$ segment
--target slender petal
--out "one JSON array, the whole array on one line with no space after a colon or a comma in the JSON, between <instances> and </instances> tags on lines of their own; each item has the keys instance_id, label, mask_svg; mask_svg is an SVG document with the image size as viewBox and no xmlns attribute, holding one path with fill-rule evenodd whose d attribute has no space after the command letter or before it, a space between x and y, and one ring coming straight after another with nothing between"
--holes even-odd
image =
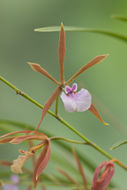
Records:
<instances>
[{"instance_id":1,"label":"slender petal","mask_svg":"<svg viewBox=\"0 0 127 190\"><path fill-rule=\"evenodd\" d=\"M36 131L38 129L42 122L46 114L53 103L61 92L61 88L59 87L57 87L55 91L54 91L52 95L46 103L45 102L44 109L43 108L41 118L36 128Z\"/></svg>"},{"instance_id":2,"label":"slender petal","mask_svg":"<svg viewBox=\"0 0 127 190\"><path fill-rule=\"evenodd\" d=\"M68 94L72 92L72 88L68 86L65 86L65 90L66 94Z\"/></svg>"},{"instance_id":3,"label":"slender petal","mask_svg":"<svg viewBox=\"0 0 127 190\"><path fill-rule=\"evenodd\" d=\"M81 175L84 186L85 190L88 190L88 187L85 175L83 169L82 165L75 151L74 152L74 148L72 151L75 158L76 162L78 166L79 171Z\"/></svg>"},{"instance_id":4,"label":"slender petal","mask_svg":"<svg viewBox=\"0 0 127 190\"><path fill-rule=\"evenodd\" d=\"M105 125L109 125L109 124L103 121L99 113L94 105L95 104L91 104L91 107L89 109L90 112L96 116L94 117L96 117Z\"/></svg>"},{"instance_id":5,"label":"slender petal","mask_svg":"<svg viewBox=\"0 0 127 190\"><path fill-rule=\"evenodd\" d=\"M63 25L61 22L61 29L59 42L59 46L58 51L59 59L60 73L60 80L63 85L64 83L64 64L65 50L65 34Z\"/></svg>"},{"instance_id":6,"label":"slender petal","mask_svg":"<svg viewBox=\"0 0 127 190\"><path fill-rule=\"evenodd\" d=\"M0 139L3 138L7 137L8 136L17 134L22 133L31 133L35 131L25 130L23 131L18 131L5 134L1 136L0 135Z\"/></svg>"},{"instance_id":7,"label":"slender petal","mask_svg":"<svg viewBox=\"0 0 127 190\"><path fill-rule=\"evenodd\" d=\"M38 179L41 174L46 167L49 161L50 157L51 149L50 140L48 139L46 139L46 144L44 148L43 149L43 150L36 163L33 175L33 181L35 186L36 186Z\"/></svg>"},{"instance_id":8,"label":"slender petal","mask_svg":"<svg viewBox=\"0 0 127 190\"><path fill-rule=\"evenodd\" d=\"M18 131L5 134L1 136L0 135L0 139L3 138L7 137L8 136L22 133L29 133L27 134L31 133L29 134L35 134L33 133L40 135L44 137L48 137L46 135L40 132L33 130L35 131L25 130L23 131Z\"/></svg>"},{"instance_id":9,"label":"slender petal","mask_svg":"<svg viewBox=\"0 0 127 190\"><path fill-rule=\"evenodd\" d=\"M58 85L60 83L56 81L49 73L38 64L30 62L28 62L28 63L35 72L39 72L44 75L48 78L54 82Z\"/></svg>"},{"instance_id":10,"label":"slender petal","mask_svg":"<svg viewBox=\"0 0 127 190\"><path fill-rule=\"evenodd\" d=\"M85 71L90 68L96 64L97 64L104 60L107 56L108 55L101 55L96 57L87 64L81 68L78 72L71 77L66 83L67 84L71 83L72 81Z\"/></svg>"},{"instance_id":11,"label":"slender petal","mask_svg":"<svg viewBox=\"0 0 127 190\"><path fill-rule=\"evenodd\" d=\"M72 86L72 91L75 92L77 91L77 83L74 83Z\"/></svg>"},{"instance_id":12,"label":"slender petal","mask_svg":"<svg viewBox=\"0 0 127 190\"><path fill-rule=\"evenodd\" d=\"M70 86L65 86L65 90L66 94L68 94L69 96L69 94L77 91L77 83L75 83L72 85L72 89Z\"/></svg>"},{"instance_id":13,"label":"slender petal","mask_svg":"<svg viewBox=\"0 0 127 190\"><path fill-rule=\"evenodd\" d=\"M98 166L95 171L93 179L92 190L106 190L106 189L108 186L112 178L112 177L114 174L115 167L112 160L111 161L107 161ZM99 176L100 172L105 166L105 169L100 176L100 179Z\"/></svg>"},{"instance_id":14,"label":"slender petal","mask_svg":"<svg viewBox=\"0 0 127 190\"><path fill-rule=\"evenodd\" d=\"M8 133L7 134L0 136L0 138L4 138L0 140L0 144L10 143L13 144L18 144L26 140L44 140L48 137L42 133L35 131L18 131L14 132ZM21 134L19 133L24 133L26 134L27 132L27 135L17 136L7 137L9 136L17 134ZM31 135L28 135L29 134Z\"/></svg>"},{"instance_id":15,"label":"slender petal","mask_svg":"<svg viewBox=\"0 0 127 190\"><path fill-rule=\"evenodd\" d=\"M15 137L9 142L13 144L18 144L26 140L43 140L47 138L47 136L44 137L40 135L24 135L26 136Z\"/></svg>"}]
</instances>

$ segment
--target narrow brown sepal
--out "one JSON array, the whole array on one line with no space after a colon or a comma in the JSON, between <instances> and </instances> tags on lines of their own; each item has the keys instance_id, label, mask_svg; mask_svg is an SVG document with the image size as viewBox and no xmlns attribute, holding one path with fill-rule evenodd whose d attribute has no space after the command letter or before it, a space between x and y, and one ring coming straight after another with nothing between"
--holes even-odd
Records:
<instances>
[{"instance_id":1,"label":"narrow brown sepal","mask_svg":"<svg viewBox=\"0 0 127 190\"><path fill-rule=\"evenodd\" d=\"M54 79L54 77L53 77L43 68L38 64L30 62L26 63L29 64L32 69L36 72L38 72L42 74L51 80L58 85L59 85L59 82Z\"/></svg>"},{"instance_id":2,"label":"narrow brown sepal","mask_svg":"<svg viewBox=\"0 0 127 190\"><path fill-rule=\"evenodd\" d=\"M57 87L55 91L54 91L52 95L49 99L45 104L43 109L42 112L41 118L35 130L37 130L40 126L43 120L49 109L53 103L59 95L60 94L62 90L60 86L58 87Z\"/></svg>"},{"instance_id":3,"label":"narrow brown sepal","mask_svg":"<svg viewBox=\"0 0 127 190\"><path fill-rule=\"evenodd\" d=\"M60 35L59 44L58 51L59 59L60 73L60 80L63 85L64 83L64 64L65 50L65 33L63 25L63 23L61 23L61 28Z\"/></svg>"},{"instance_id":4,"label":"narrow brown sepal","mask_svg":"<svg viewBox=\"0 0 127 190\"><path fill-rule=\"evenodd\" d=\"M88 69L97 64L104 60L108 55L99 55L101 56L97 56L92 60L81 68L80 69L77 73L76 71L76 75L75 73L66 83L66 85L70 83L81 74Z\"/></svg>"},{"instance_id":5,"label":"narrow brown sepal","mask_svg":"<svg viewBox=\"0 0 127 190\"><path fill-rule=\"evenodd\" d=\"M41 154L38 159L35 165L35 166L33 174L33 182L35 187L36 187L39 177L43 171L46 167L48 163L50 158L51 148L50 140L48 139L46 139L45 142L46 143Z\"/></svg>"},{"instance_id":6,"label":"narrow brown sepal","mask_svg":"<svg viewBox=\"0 0 127 190\"><path fill-rule=\"evenodd\" d=\"M103 121L99 113L94 105L95 104L91 104L91 107L89 109L90 112L96 116L94 117L96 117L105 125L109 125L109 124Z\"/></svg>"}]
</instances>

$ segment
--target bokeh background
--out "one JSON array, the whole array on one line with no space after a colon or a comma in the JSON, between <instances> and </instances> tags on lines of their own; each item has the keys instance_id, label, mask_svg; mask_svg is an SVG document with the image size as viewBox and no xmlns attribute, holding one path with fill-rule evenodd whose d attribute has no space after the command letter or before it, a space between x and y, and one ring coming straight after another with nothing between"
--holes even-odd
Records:
<instances>
[{"instance_id":1,"label":"bokeh background","mask_svg":"<svg viewBox=\"0 0 127 190\"><path fill-rule=\"evenodd\" d=\"M80 26L90 28L108 29L115 32L127 34L127 23L122 22L111 18L112 14L117 14L127 16L127 0L109 0L105 1L99 0L84 0L76 1L72 0L68 1L56 0L24 0L20 1L14 0L0 0L0 74L19 88L41 103L44 104L55 88L55 84L43 76L32 71L26 63L29 61L39 63L55 77L59 80L58 55L58 45L59 33L38 33L33 31L36 28L47 26L59 26L61 22L68 26ZM60 101L59 111L63 118L66 120L87 137L99 145L115 157L127 164L127 146L123 146L117 150L111 151L109 149L111 145L127 138L127 59L127 44L119 40L99 34L76 32L72 33L68 31L66 37L65 77L68 78L78 70L78 69L97 55L105 54L109 54L106 60L85 72L74 82L78 83L79 89L83 87L87 88L92 94L94 103L100 112L104 120L111 125L107 127L102 125L90 112L76 113L69 113L65 112L62 102ZM41 110L37 107L20 96L16 95L14 91L0 81L0 119L7 119L21 122L36 125L40 118ZM80 140L75 134L49 115L47 115L41 127L46 131L52 132L55 135ZM72 161L72 158L67 156L66 152L62 151L52 143L52 157L50 163L44 173L51 173L55 172L56 165L62 167L66 170L62 165L55 160L56 154L60 158L64 160ZM86 155L96 166L107 159L96 151L87 146L74 145L84 156ZM127 189L127 172L117 166L113 181L119 189ZM17 146L4 145L0 145L0 159L7 159L12 160L16 158L18 154ZM92 182L92 174L86 168L86 172ZM49 189L57 189L50 186ZM50 109L54 111L54 106ZM0 171L4 171L3 166Z\"/></svg>"}]
</instances>

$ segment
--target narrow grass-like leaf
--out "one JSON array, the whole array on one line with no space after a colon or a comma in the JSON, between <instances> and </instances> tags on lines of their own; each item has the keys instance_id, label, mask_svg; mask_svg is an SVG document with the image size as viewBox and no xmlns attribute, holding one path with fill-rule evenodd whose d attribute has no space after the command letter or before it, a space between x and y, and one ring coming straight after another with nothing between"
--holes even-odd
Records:
<instances>
[{"instance_id":1,"label":"narrow grass-like leaf","mask_svg":"<svg viewBox=\"0 0 127 190\"><path fill-rule=\"evenodd\" d=\"M82 165L75 151L74 150L73 148L72 151L72 152L75 158L79 171L82 178L83 183L84 185L84 189L87 190L88 190L88 187L85 175L83 169Z\"/></svg>"},{"instance_id":2,"label":"narrow grass-like leaf","mask_svg":"<svg viewBox=\"0 0 127 190\"><path fill-rule=\"evenodd\" d=\"M71 174L67 174L69 173L60 168L57 168L58 171L63 175L72 183L76 185L77 185L78 189L79 190L81 190L79 183L74 179L72 179L74 178L69 175Z\"/></svg>"},{"instance_id":3,"label":"narrow grass-like leaf","mask_svg":"<svg viewBox=\"0 0 127 190\"><path fill-rule=\"evenodd\" d=\"M127 22L127 17L122 16L118 15L113 15L112 18L115 19L120 20L126 22Z\"/></svg>"},{"instance_id":4,"label":"narrow grass-like leaf","mask_svg":"<svg viewBox=\"0 0 127 190\"><path fill-rule=\"evenodd\" d=\"M68 26L64 26L64 30L68 32L89 32L102 34L107 36L115 38L121 40L125 42L127 42L127 35L120 34L115 32L109 31L111 30L96 29L89 28L79 27ZM50 27L44 27L35 29L34 31L39 32L58 32L60 31L60 27L58 26L52 26Z\"/></svg>"},{"instance_id":5,"label":"narrow grass-like leaf","mask_svg":"<svg viewBox=\"0 0 127 190\"><path fill-rule=\"evenodd\" d=\"M112 150L117 148L121 146L122 145L127 144L127 140L125 140L123 141L113 145L112 146L110 149Z\"/></svg>"},{"instance_id":6,"label":"narrow grass-like leaf","mask_svg":"<svg viewBox=\"0 0 127 190\"><path fill-rule=\"evenodd\" d=\"M107 56L108 55L102 55L95 57L95 58L81 68L80 69L77 73L76 71L76 75L75 73L66 83L66 85L70 83L81 74L88 69L97 64L104 60Z\"/></svg>"}]
</instances>

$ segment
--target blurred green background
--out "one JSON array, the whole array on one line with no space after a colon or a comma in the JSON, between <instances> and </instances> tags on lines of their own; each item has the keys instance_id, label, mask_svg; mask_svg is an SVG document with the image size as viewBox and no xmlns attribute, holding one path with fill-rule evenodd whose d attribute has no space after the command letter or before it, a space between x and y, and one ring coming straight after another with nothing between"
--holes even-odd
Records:
<instances>
[{"instance_id":1,"label":"blurred green background","mask_svg":"<svg viewBox=\"0 0 127 190\"><path fill-rule=\"evenodd\" d=\"M33 31L36 28L47 26L59 26L61 22L68 26L80 26L84 27L106 29L125 34L127 33L127 23L122 22L111 18L112 14L117 14L127 16L127 0L109 0L105 1L101 0L81 0L77 1L71 0L70 1L64 0L21 0L0 0L0 74L19 88L41 103L44 104L55 88L55 84L43 76L32 71L26 63L29 61L39 63L55 77L59 80L58 55L58 45L59 33L38 33ZM111 151L109 149L111 145L119 141L126 139L127 135L127 76L127 44L119 40L98 34L78 32L67 32L66 36L65 78L69 78L78 69L97 55L106 54L110 54L106 60L87 71L76 80L78 84L79 88L85 87L90 91L93 96L93 101L100 112L103 118L106 122L111 123L109 127L103 126L90 112L76 113L66 113L61 100L59 110L61 116L87 137L99 145L115 157L127 164L127 147L123 146L117 150ZM40 118L41 114L41 110L37 107L20 96L16 95L14 91L0 81L0 119L7 119L36 125ZM56 135L70 138L80 140L78 137L49 115L47 115L41 127L45 130L51 132ZM89 147L85 147L77 145L75 146L84 156L86 155L96 166L107 159L94 150ZM113 180L117 187L126 189L127 185L127 172L121 168L116 166L116 171ZM13 146L6 146L0 145L0 159L8 158L11 160L15 159L18 154L18 150ZM51 161L45 172L52 173L57 164L52 157ZM66 157L65 153L55 148L52 142L52 153L58 152L61 159ZM91 181L93 176L87 171ZM54 106L50 109L54 111Z\"/></svg>"}]
</instances>

